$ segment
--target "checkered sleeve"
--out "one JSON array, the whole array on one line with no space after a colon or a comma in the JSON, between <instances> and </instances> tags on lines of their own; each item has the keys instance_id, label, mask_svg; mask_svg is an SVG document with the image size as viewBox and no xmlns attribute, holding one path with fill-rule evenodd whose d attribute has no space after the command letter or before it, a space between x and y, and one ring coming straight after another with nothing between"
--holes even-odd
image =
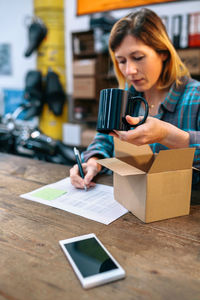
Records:
<instances>
[{"instance_id":1,"label":"checkered sleeve","mask_svg":"<svg viewBox=\"0 0 200 300\"><path fill-rule=\"evenodd\" d=\"M190 142L190 147L195 147L196 149L194 159L194 164L193 164L196 168L200 169L200 113L199 111L197 122L197 129L199 130L193 131L188 130L190 138L189 144Z\"/></svg>"},{"instance_id":2,"label":"checkered sleeve","mask_svg":"<svg viewBox=\"0 0 200 300\"><path fill-rule=\"evenodd\" d=\"M200 87L199 83L189 89L188 98L190 99L188 102L187 112L188 114L188 118L185 118L184 126L186 127L187 125L188 129L185 130L188 131L190 137L189 144L190 147L194 147L196 148L193 166L199 169L200 169Z\"/></svg>"},{"instance_id":3,"label":"checkered sleeve","mask_svg":"<svg viewBox=\"0 0 200 300\"><path fill-rule=\"evenodd\" d=\"M113 137L106 134L98 133L97 133L93 141L88 147L82 154L82 161L85 162L91 157L107 158L115 156L114 155L114 148Z\"/></svg>"}]
</instances>

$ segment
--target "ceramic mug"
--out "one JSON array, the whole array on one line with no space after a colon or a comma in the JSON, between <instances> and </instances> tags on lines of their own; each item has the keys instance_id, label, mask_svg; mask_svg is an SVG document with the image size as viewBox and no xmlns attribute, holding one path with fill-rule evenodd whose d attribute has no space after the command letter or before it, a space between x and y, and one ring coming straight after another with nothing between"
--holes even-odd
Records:
<instances>
[{"instance_id":1,"label":"ceramic mug","mask_svg":"<svg viewBox=\"0 0 200 300\"><path fill-rule=\"evenodd\" d=\"M100 91L99 107L97 125L97 131L103 133L108 133L113 130L126 131L131 129L131 127L136 127L144 123L148 115L149 109L148 103L143 97L139 96L135 96L131 93L129 91L116 88L110 88L108 89L104 89ZM135 125L130 125L126 120L126 115L137 117L136 111L142 102L144 105L144 115L142 120Z\"/></svg>"}]
</instances>

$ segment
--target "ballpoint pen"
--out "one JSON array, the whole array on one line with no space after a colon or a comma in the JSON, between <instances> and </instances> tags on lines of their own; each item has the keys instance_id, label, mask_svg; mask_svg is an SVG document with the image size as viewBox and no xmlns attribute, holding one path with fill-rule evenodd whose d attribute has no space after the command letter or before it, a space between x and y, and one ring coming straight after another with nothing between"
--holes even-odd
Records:
<instances>
[{"instance_id":1,"label":"ballpoint pen","mask_svg":"<svg viewBox=\"0 0 200 300\"><path fill-rule=\"evenodd\" d=\"M74 152L76 160L78 165L80 175L84 180L84 174L81 162L81 159L79 151L75 146L74 148ZM85 184L84 187L85 191L87 191L87 188Z\"/></svg>"}]
</instances>

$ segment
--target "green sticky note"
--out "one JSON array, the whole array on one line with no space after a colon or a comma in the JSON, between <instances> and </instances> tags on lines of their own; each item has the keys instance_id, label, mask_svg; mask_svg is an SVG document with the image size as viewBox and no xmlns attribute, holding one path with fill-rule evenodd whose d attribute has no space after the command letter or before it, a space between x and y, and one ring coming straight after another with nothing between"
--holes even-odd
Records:
<instances>
[{"instance_id":1,"label":"green sticky note","mask_svg":"<svg viewBox=\"0 0 200 300\"><path fill-rule=\"evenodd\" d=\"M45 200L53 200L57 198L66 193L66 191L60 190L53 188L49 188L47 187L32 194L32 196Z\"/></svg>"}]
</instances>

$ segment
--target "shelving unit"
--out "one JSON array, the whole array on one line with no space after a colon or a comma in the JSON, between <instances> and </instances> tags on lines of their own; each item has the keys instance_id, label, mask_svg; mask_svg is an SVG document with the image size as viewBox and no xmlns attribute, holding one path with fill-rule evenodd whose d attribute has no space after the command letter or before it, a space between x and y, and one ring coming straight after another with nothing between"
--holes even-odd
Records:
<instances>
[{"instance_id":1,"label":"shelving unit","mask_svg":"<svg viewBox=\"0 0 200 300\"><path fill-rule=\"evenodd\" d=\"M100 90L106 88L117 87L118 85L113 71L112 70L112 64L109 55L108 50L100 53L95 50L95 42L93 30L83 32L76 32L72 33L73 59L73 94L70 98L70 115L69 117L70 123L66 124L66 144L77 146L84 148L88 146L93 139L96 133L96 125L98 114L99 98Z\"/></svg>"},{"instance_id":2,"label":"shelving unit","mask_svg":"<svg viewBox=\"0 0 200 300\"><path fill-rule=\"evenodd\" d=\"M117 87L117 82L114 75L112 71L112 66L111 61L109 55L107 51L103 53L96 53L95 49L94 34L92 30L85 32L76 32L72 34L73 50L73 90L74 90L72 102L73 104L73 110L74 114L73 119L74 122L87 123L92 123L95 125L97 120L99 95L101 89L112 87Z\"/></svg>"},{"instance_id":3,"label":"shelving unit","mask_svg":"<svg viewBox=\"0 0 200 300\"><path fill-rule=\"evenodd\" d=\"M180 57L185 64L189 70L191 74L192 77L198 79L199 81L200 77L200 48L187 48L183 49L178 49L177 51Z\"/></svg>"}]
</instances>

